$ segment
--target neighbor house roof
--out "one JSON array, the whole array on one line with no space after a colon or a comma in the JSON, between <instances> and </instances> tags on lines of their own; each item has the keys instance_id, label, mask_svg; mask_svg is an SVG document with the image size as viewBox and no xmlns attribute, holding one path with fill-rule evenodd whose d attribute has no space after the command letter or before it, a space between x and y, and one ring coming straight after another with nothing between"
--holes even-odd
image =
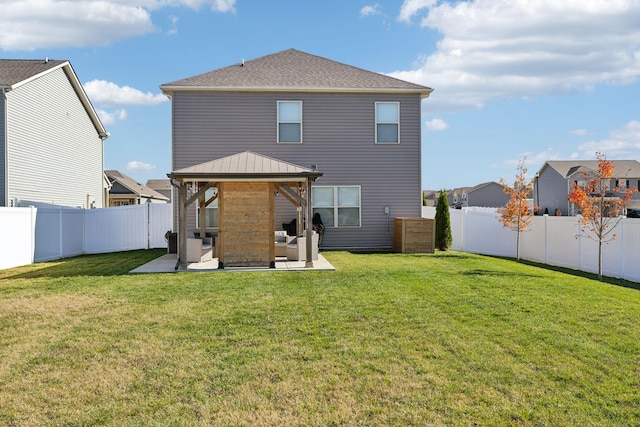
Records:
<instances>
[{"instance_id":1,"label":"neighbor house roof","mask_svg":"<svg viewBox=\"0 0 640 427\"><path fill-rule=\"evenodd\" d=\"M131 193L142 197L160 200L169 201L169 198L150 188L123 174L116 170L105 170L105 174L108 176L112 183L116 182L131 192Z\"/></svg>"},{"instance_id":2,"label":"neighbor house roof","mask_svg":"<svg viewBox=\"0 0 640 427\"><path fill-rule=\"evenodd\" d=\"M174 171L167 175L171 178L186 180L193 180L202 179L222 181L246 181L257 180L280 181L294 181L309 177L316 179L324 174L314 169L300 166L248 151L240 153Z\"/></svg>"},{"instance_id":3,"label":"neighbor house roof","mask_svg":"<svg viewBox=\"0 0 640 427\"><path fill-rule=\"evenodd\" d=\"M100 137L104 139L109 136L92 105L73 69L69 61L63 60L51 60L47 59L39 60L0 59L0 89L7 91L11 91L43 75L59 68L63 69L89 116Z\"/></svg>"},{"instance_id":4,"label":"neighbor house roof","mask_svg":"<svg viewBox=\"0 0 640 427\"><path fill-rule=\"evenodd\" d=\"M292 91L347 92L387 92L420 93L422 97L426 97L432 92L431 88L355 67L293 49L283 51L247 61L243 61L236 64L191 77L160 85L165 95L177 90L258 91Z\"/></svg>"},{"instance_id":5,"label":"neighbor house roof","mask_svg":"<svg viewBox=\"0 0 640 427\"><path fill-rule=\"evenodd\" d=\"M159 191L163 191L170 190L172 189L171 182L169 179L150 179L146 181L146 186L154 190Z\"/></svg>"},{"instance_id":6,"label":"neighbor house roof","mask_svg":"<svg viewBox=\"0 0 640 427\"><path fill-rule=\"evenodd\" d=\"M598 160L570 160L568 161L547 161L542 167L539 172L540 175L546 167L550 167L562 176L567 178L581 171L597 171L598 167ZM640 162L633 160L611 160L614 168L612 175L615 178L640 178Z\"/></svg>"}]
</instances>

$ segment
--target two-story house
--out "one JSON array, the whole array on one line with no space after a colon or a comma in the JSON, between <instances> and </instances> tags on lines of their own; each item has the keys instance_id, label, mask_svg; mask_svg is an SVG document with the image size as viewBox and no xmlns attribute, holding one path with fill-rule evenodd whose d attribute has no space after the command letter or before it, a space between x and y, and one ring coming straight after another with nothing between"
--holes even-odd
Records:
<instances>
[{"instance_id":1,"label":"two-story house","mask_svg":"<svg viewBox=\"0 0 640 427\"><path fill-rule=\"evenodd\" d=\"M105 206L105 191L108 185L103 175L103 142L108 135L79 81L71 65L67 60L0 60L0 206L20 206L44 204L89 208Z\"/></svg>"},{"instance_id":2,"label":"two-story house","mask_svg":"<svg viewBox=\"0 0 640 427\"><path fill-rule=\"evenodd\" d=\"M248 157L267 156L269 164L279 161L321 172L312 189L313 216L319 215L325 227L323 248L390 248L392 244L393 217L421 217L421 103L433 89L291 49L161 85L161 90L172 99L172 167L174 171L222 158L248 158L233 156L246 151L253 153ZM274 223L277 230L296 217L296 207L279 191L275 201ZM217 226L216 201L207 205L208 215L198 216L199 208L194 205L185 212L189 229L200 227L199 218L205 218L207 230L215 230ZM214 188L206 199L213 200Z\"/></svg>"},{"instance_id":3,"label":"two-story house","mask_svg":"<svg viewBox=\"0 0 640 427\"><path fill-rule=\"evenodd\" d=\"M598 170L598 160L570 160L568 161L547 161L538 172L534 184L534 201L539 208L539 213L570 215L574 213L568 198L573 183L582 179L584 174ZM616 187L640 189L640 162L633 160L612 160L614 167L610 186L611 190ZM640 193L634 193L630 207L636 209L640 208Z\"/></svg>"}]
</instances>

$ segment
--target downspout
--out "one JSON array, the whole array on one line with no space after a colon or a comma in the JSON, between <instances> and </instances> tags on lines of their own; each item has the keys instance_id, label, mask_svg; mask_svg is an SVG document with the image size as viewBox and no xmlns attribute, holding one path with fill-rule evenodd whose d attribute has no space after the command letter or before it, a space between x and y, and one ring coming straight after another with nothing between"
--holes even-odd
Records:
<instances>
[{"instance_id":1,"label":"downspout","mask_svg":"<svg viewBox=\"0 0 640 427\"><path fill-rule=\"evenodd\" d=\"M8 182L8 105L7 94L10 89L5 87L2 90L2 95L3 109L4 113L2 118L0 118L4 124L3 146L4 156L3 160L4 164L4 175L3 179L4 191L4 200L2 200L2 206L7 207L8 205L8 193L9 189Z\"/></svg>"},{"instance_id":2,"label":"downspout","mask_svg":"<svg viewBox=\"0 0 640 427\"><path fill-rule=\"evenodd\" d=\"M105 171L104 164L104 143L106 139L111 135L107 131L105 135L99 135L101 142L101 158L102 168L101 172L102 202L102 208L109 207L109 188L104 189L105 176L104 169Z\"/></svg>"}]
</instances>

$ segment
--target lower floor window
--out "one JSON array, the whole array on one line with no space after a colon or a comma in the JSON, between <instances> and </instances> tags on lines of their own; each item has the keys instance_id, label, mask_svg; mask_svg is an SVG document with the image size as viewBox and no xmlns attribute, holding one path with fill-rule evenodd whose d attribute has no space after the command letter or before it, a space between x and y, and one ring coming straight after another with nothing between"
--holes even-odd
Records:
<instances>
[{"instance_id":1,"label":"lower floor window","mask_svg":"<svg viewBox=\"0 0 640 427\"><path fill-rule=\"evenodd\" d=\"M218 200L217 198L210 203L205 209L205 228L218 228ZM208 188L205 193L205 202L213 198L217 193L217 188ZM200 206L198 205L196 212L196 227L199 228L199 218Z\"/></svg>"},{"instance_id":2,"label":"lower floor window","mask_svg":"<svg viewBox=\"0 0 640 427\"><path fill-rule=\"evenodd\" d=\"M314 215L319 214L325 227L358 227L361 223L360 213L361 209L360 190L360 186L312 186L312 203Z\"/></svg>"}]
</instances>

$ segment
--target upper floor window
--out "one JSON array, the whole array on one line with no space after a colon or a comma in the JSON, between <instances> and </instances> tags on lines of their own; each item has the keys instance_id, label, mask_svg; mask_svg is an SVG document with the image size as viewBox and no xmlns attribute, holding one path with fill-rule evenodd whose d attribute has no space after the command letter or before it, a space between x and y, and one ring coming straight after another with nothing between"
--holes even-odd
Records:
<instances>
[{"instance_id":1,"label":"upper floor window","mask_svg":"<svg viewBox=\"0 0 640 427\"><path fill-rule=\"evenodd\" d=\"M278 143L302 143L302 101L277 101L277 121L278 119L277 139Z\"/></svg>"},{"instance_id":2,"label":"upper floor window","mask_svg":"<svg viewBox=\"0 0 640 427\"><path fill-rule=\"evenodd\" d=\"M376 102L375 107L376 124L375 135L375 139L376 143L399 143L399 102Z\"/></svg>"},{"instance_id":3,"label":"upper floor window","mask_svg":"<svg viewBox=\"0 0 640 427\"><path fill-rule=\"evenodd\" d=\"M360 186L312 186L312 202L314 215L318 212L325 227L357 227L361 225L360 212Z\"/></svg>"}]
</instances>

